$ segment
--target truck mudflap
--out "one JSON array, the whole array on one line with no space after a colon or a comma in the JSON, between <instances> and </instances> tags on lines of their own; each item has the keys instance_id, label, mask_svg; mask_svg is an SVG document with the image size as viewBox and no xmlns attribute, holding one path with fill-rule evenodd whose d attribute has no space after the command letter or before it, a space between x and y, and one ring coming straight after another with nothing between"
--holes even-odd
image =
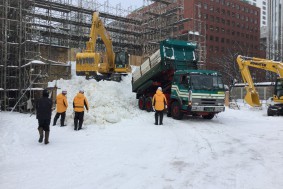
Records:
<instances>
[{"instance_id":1,"label":"truck mudflap","mask_svg":"<svg viewBox=\"0 0 283 189\"><path fill-rule=\"evenodd\" d=\"M192 107L188 107L188 111L195 112L202 112L215 113L224 112L225 110L225 106L190 106Z\"/></svg>"}]
</instances>

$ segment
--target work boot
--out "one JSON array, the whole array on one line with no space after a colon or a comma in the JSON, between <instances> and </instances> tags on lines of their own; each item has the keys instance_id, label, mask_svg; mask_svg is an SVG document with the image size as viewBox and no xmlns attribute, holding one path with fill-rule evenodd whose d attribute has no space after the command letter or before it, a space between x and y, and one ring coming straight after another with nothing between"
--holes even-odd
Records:
<instances>
[{"instance_id":1,"label":"work boot","mask_svg":"<svg viewBox=\"0 0 283 189\"><path fill-rule=\"evenodd\" d=\"M155 125L158 125L158 115L159 114L155 113Z\"/></svg>"},{"instance_id":2,"label":"work boot","mask_svg":"<svg viewBox=\"0 0 283 189\"><path fill-rule=\"evenodd\" d=\"M159 125L163 125L163 113L161 113L160 118Z\"/></svg>"},{"instance_id":3,"label":"work boot","mask_svg":"<svg viewBox=\"0 0 283 189\"><path fill-rule=\"evenodd\" d=\"M56 116L53 121L53 126L55 126L57 121Z\"/></svg>"},{"instance_id":4,"label":"work boot","mask_svg":"<svg viewBox=\"0 0 283 189\"><path fill-rule=\"evenodd\" d=\"M64 119L59 120L61 121L61 127L66 126L64 123Z\"/></svg>"},{"instance_id":5,"label":"work boot","mask_svg":"<svg viewBox=\"0 0 283 189\"><path fill-rule=\"evenodd\" d=\"M44 128L40 127L38 129L40 137L39 138L38 142L41 143L43 142L43 129Z\"/></svg>"},{"instance_id":6,"label":"work boot","mask_svg":"<svg viewBox=\"0 0 283 189\"><path fill-rule=\"evenodd\" d=\"M77 120L74 120L74 130L77 130L77 126L78 122Z\"/></svg>"},{"instance_id":7,"label":"work boot","mask_svg":"<svg viewBox=\"0 0 283 189\"><path fill-rule=\"evenodd\" d=\"M48 144L49 142L49 135L50 131L45 131L45 142L43 143Z\"/></svg>"}]
</instances>

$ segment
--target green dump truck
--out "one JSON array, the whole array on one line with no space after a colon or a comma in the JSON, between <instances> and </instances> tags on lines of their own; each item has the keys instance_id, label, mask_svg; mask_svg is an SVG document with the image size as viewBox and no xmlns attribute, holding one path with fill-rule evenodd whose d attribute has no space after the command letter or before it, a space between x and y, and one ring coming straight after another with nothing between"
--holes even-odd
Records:
<instances>
[{"instance_id":1,"label":"green dump truck","mask_svg":"<svg viewBox=\"0 0 283 189\"><path fill-rule=\"evenodd\" d=\"M152 98L159 86L162 87L163 91L168 101L167 116L171 116L175 119L182 119L184 114L195 116L201 116L205 119L212 119L214 115L225 110L224 104L225 94L224 85L222 81L222 77L218 72L210 70L199 70L197 67L197 60L195 54L196 44L185 41L167 39L160 43L160 48L143 62L132 74L132 91L136 93L139 108L143 110L152 111Z\"/></svg>"}]
</instances>

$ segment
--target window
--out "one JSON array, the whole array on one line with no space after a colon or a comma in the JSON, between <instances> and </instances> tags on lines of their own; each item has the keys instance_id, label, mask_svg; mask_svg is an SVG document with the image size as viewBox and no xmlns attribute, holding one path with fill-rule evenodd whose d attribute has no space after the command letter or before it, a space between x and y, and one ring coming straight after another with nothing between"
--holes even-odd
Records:
<instances>
[{"instance_id":1,"label":"window","mask_svg":"<svg viewBox=\"0 0 283 189\"><path fill-rule=\"evenodd\" d=\"M230 26L230 20L226 20L226 25Z\"/></svg>"},{"instance_id":2,"label":"window","mask_svg":"<svg viewBox=\"0 0 283 189\"><path fill-rule=\"evenodd\" d=\"M204 9L207 9L207 4L205 2L204 7Z\"/></svg>"},{"instance_id":3,"label":"window","mask_svg":"<svg viewBox=\"0 0 283 189\"><path fill-rule=\"evenodd\" d=\"M215 37L215 41L218 42L219 41L219 37Z\"/></svg>"},{"instance_id":4,"label":"window","mask_svg":"<svg viewBox=\"0 0 283 189\"><path fill-rule=\"evenodd\" d=\"M216 17L216 22L219 23L220 22L220 18L218 17Z\"/></svg>"},{"instance_id":5,"label":"window","mask_svg":"<svg viewBox=\"0 0 283 189\"><path fill-rule=\"evenodd\" d=\"M225 39L223 38L221 38L221 43L224 43Z\"/></svg>"},{"instance_id":6,"label":"window","mask_svg":"<svg viewBox=\"0 0 283 189\"><path fill-rule=\"evenodd\" d=\"M214 16L212 15L210 15L210 21L214 22Z\"/></svg>"},{"instance_id":7,"label":"window","mask_svg":"<svg viewBox=\"0 0 283 189\"><path fill-rule=\"evenodd\" d=\"M238 13L236 15L237 20L238 19L240 18L240 17Z\"/></svg>"},{"instance_id":8,"label":"window","mask_svg":"<svg viewBox=\"0 0 283 189\"><path fill-rule=\"evenodd\" d=\"M239 10L240 8L238 4L236 4L236 9Z\"/></svg>"},{"instance_id":9,"label":"window","mask_svg":"<svg viewBox=\"0 0 283 189\"><path fill-rule=\"evenodd\" d=\"M265 15L266 15L266 11L262 11L262 14Z\"/></svg>"},{"instance_id":10,"label":"window","mask_svg":"<svg viewBox=\"0 0 283 189\"><path fill-rule=\"evenodd\" d=\"M218 32L219 32L219 27L215 27L215 31Z\"/></svg>"},{"instance_id":11,"label":"window","mask_svg":"<svg viewBox=\"0 0 283 189\"><path fill-rule=\"evenodd\" d=\"M216 8L215 11L216 13L220 13L220 8Z\"/></svg>"}]
</instances>

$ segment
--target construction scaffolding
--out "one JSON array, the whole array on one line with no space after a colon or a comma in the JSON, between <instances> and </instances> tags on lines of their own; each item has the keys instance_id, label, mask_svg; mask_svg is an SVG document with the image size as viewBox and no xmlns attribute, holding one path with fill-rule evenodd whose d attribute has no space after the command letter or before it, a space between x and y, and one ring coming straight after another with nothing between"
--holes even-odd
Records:
<instances>
[{"instance_id":1,"label":"construction scaffolding","mask_svg":"<svg viewBox=\"0 0 283 189\"><path fill-rule=\"evenodd\" d=\"M122 8L120 4L114 6L110 4L108 0L101 4L95 0L0 0L0 74L0 105L2 110L14 110L22 112L32 112L35 100L39 97L41 91L48 86L46 82L62 78L66 79L70 78L70 73L71 67L67 62L71 60L74 55L72 52L81 52L85 47L85 42L89 40L89 35L93 12L97 11L112 39L114 51L125 50L130 54L142 57L148 56L158 48L159 42L167 38L171 38L194 41L199 45L199 58L200 62L205 62L205 34L204 25L195 18L184 18L184 0L143 0L143 7L134 10L130 7L127 9ZM98 39L96 48L99 52L105 50L102 40Z\"/></svg>"}]
</instances>

